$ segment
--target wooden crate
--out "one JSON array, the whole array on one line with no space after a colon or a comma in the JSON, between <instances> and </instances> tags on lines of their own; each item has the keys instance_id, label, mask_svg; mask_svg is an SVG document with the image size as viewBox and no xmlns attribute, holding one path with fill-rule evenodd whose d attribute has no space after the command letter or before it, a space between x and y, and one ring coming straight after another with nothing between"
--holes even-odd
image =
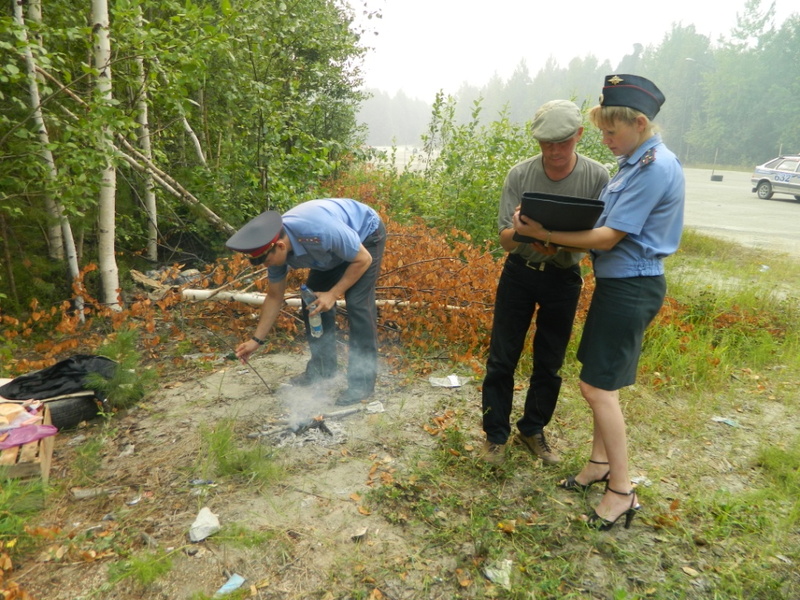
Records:
<instances>
[{"instance_id":1,"label":"wooden crate","mask_svg":"<svg viewBox=\"0 0 800 600\"><path fill-rule=\"evenodd\" d=\"M41 479L43 483L47 484L51 465L54 441L55 436L49 436L26 444L5 449L0 452L0 477L4 478L27 479ZM49 409L45 405L43 409L43 424L51 425L52 421Z\"/></svg>"}]
</instances>

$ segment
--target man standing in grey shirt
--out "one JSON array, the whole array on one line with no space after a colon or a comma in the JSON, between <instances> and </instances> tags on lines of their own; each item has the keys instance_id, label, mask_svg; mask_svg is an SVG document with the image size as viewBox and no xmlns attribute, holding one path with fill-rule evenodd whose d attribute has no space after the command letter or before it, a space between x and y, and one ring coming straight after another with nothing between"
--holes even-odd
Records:
<instances>
[{"instance_id":1,"label":"man standing in grey shirt","mask_svg":"<svg viewBox=\"0 0 800 600\"><path fill-rule=\"evenodd\" d=\"M508 253L497 288L492 332L485 377L482 390L483 428L487 438L479 456L488 463L496 465L503 463L506 444L511 433L510 420L514 387L514 375L534 313L536 317L533 339L533 367L522 416L517 422L519 442L546 465L557 464L560 459L548 444L544 431L554 413L562 380L559 374L569 340L582 285L579 262L584 254L560 249L554 255L537 252L534 245L513 240L514 231L513 215L525 191L596 199L610 177L604 165L575 152L584 131L580 109L571 101L553 100L539 107L532 124L532 134L539 142L541 153L514 166L505 179L498 215L499 242Z\"/></svg>"}]
</instances>

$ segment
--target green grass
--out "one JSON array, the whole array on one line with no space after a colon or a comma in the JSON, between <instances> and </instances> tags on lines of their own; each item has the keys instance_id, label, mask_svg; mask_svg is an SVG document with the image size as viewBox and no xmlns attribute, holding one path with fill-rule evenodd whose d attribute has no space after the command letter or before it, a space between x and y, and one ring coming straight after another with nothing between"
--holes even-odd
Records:
<instances>
[{"instance_id":1,"label":"green grass","mask_svg":"<svg viewBox=\"0 0 800 600\"><path fill-rule=\"evenodd\" d=\"M518 448L510 448L510 458L501 469L491 469L472 458L474 413L449 399L436 409L453 412L457 417L439 437L436 451L406 461L414 467L370 494L371 508L419 540L423 558L431 563L451 553L458 557L445 578L428 582L425 592L431 597L474 598L695 598L732 599L800 597L800 465L800 440L792 423L798 413L797 381L800 376L796 299L800 269L790 258L769 256L771 269L762 270L766 256L691 233L680 255L671 260L669 293L681 307L674 317L648 331L638 384L622 392L634 476L642 479L637 492L644 509L629 532L618 526L609 533L588 530L576 516L590 511L600 498L599 486L584 496L560 491L554 484L566 473L578 471L588 455L592 416L574 386L565 385L552 429L559 432L564 462L556 471L544 469ZM506 590L486 580L485 567L498 559L512 560L511 587ZM579 325L564 369L565 381L577 381L578 364L573 360ZM525 384L530 367L529 356L519 363L518 382Z\"/></svg>"},{"instance_id":2,"label":"green grass","mask_svg":"<svg viewBox=\"0 0 800 600\"><path fill-rule=\"evenodd\" d=\"M124 561L112 564L109 568L109 581L112 586L122 580L130 578L142 586L147 586L170 571L173 567L173 560L170 554L160 551L155 552L146 552L135 555Z\"/></svg>"},{"instance_id":3,"label":"green grass","mask_svg":"<svg viewBox=\"0 0 800 600\"><path fill-rule=\"evenodd\" d=\"M274 531L253 530L240 523L232 523L221 528L221 531L215 535L214 539L216 542L223 543L232 547L243 548L256 548L276 543L279 535Z\"/></svg>"},{"instance_id":4,"label":"green grass","mask_svg":"<svg viewBox=\"0 0 800 600\"><path fill-rule=\"evenodd\" d=\"M27 481L5 478L0 478L0 547L11 542L16 543L17 538L26 539L25 526L29 519L33 517L40 510L46 488L40 480Z\"/></svg>"},{"instance_id":5,"label":"green grass","mask_svg":"<svg viewBox=\"0 0 800 600\"><path fill-rule=\"evenodd\" d=\"M790 597L800 589L800 578L791 570L797 559L797 457L762 447L759 454L763 471L754 476L751 488L725 490L699 484L715 476L713 464L695 464L687 474L680 469L651 470L652 486L639 488L639 497L646 510L630 532L616 527L612 534L588 530L575 516L582 510L586 511L599 500L600 490L581 495L556 490L557 473L535 467L521 449L512 448L509 462L497 471L469 458L462 434L446 432L433 456L419 456L418 466L390 485L375 490L369 497L372 508L411 535L420 537L425 559L430 562L453 551L460 557L455 566L474 583L463 590L455 579L430 584L430 597L446 597L444 590L450 589L453 598L529 598L533 589L537 598L763 598ZM484 567L507 557L513 564L511 589L501 590L484 579ZM632 446L637 447L640 435L658 436L663 444L665 435L641 424ZM581 461L568 454L566 471L577 469ZM677 484L688 491L673 495L672 485L659 486L661 481ZM648 456L634 456L649 471ZM688 448L695 448L698 438L688 442ZM677 495L686 499L673 507Z\"/></svg>"},{"instance_id":6,"label":"green grass","mask_svg":"<svg viewBox=\"0 0 800 600\"><path fill-rule=\"evenodd\" d=\"M97 432L77 447L71 466L73 470L73 484L80 486L90 486L96 483L95 479L95 475L101 467L103 452L108 439L106 432L107 428L104 428L102 432Z\"/></svg>"},{"instance_id":7,"label":"green grass","mask_svg":"<svg viewBox=\"0 0 800 600\"><path fill-rule=\"evenodd\" d=\"M240 436L235 429L237 422L233 419L222 419L212 427L204 426L201 431L204 449L200 470L202 477L216 476L221 477L232 476L258 486L263 486L279 481L283 475L283 470L278 463L273 460L272 454L274 450L257 442L249 442L242 448L239 442Z\"/></svg>"}]
</instances>

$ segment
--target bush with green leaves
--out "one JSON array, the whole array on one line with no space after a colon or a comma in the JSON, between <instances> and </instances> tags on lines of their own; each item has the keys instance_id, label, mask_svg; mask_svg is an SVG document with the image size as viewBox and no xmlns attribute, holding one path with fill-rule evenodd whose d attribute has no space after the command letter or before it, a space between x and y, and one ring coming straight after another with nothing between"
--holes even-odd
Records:
<instances>
[{"instance_id":1,"label":"bush with green leaves","mask_svg":"<svg viewBox=\"0 0 800 600\"><path fill-rule=\"evenodd\" d=\"M455 229L469 234L474 242L480 245L486 240L495 241L497 236L497 211L504 181L509 170L516 164L541 152L538 143L530 134L530 122L520 125L512 122L506 108L495 121L481 125L481 99L473 104L471 118L465 124L457 121L455 100L440 93L435 100L429 127L422 139L424 153L403 173L395 172L396 182L390 202L394 215L421 215L426 223L441 230ZM611 153L602 145L599 133L593 126L587 125L577 151L602 163L615 164Z\"/></svg>"}]
</instances>

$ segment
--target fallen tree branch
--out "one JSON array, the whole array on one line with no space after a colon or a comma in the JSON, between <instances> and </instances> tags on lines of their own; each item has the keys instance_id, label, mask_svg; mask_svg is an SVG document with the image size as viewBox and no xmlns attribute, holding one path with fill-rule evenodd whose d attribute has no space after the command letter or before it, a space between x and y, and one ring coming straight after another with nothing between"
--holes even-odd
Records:
<instances>
[{"instance_id":1,"label":"fallen tree branch","mask_svg":"<svg viewBox=\"0 0 800 600\"><path fill-rule=\"evenodd\" d=\"M268 294L257 292L221 292L217 290L195 289L186 289L182 291L182 299L196 302L210 299L242 302L250 305L261 306ZM377 306L415 307L432 305L430 303L424 303L385 299L379 299L375 301ZM289 306L297 307L301 306L300 298L292 294L284 297L284 302ZM460 310L466 307L446 305L443 307L450 310ZM346 307L346 300L337 300L337 307Z\"/></svg>"}]
</instances>

